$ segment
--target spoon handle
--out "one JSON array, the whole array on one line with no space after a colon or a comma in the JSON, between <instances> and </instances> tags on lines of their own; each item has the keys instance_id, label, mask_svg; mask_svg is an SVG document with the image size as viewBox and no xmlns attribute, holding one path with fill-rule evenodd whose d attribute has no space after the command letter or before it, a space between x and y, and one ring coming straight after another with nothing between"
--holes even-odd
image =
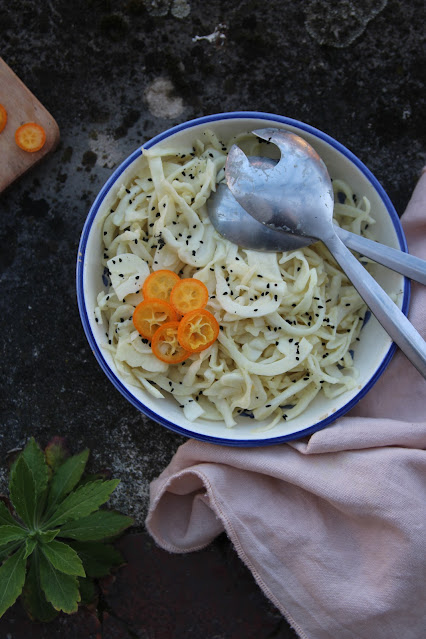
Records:
<instances>
[{"instance_id":1,"label":"spoon handle","mask_svg":"<svg viewBox=\"0 0 426 639\"><path fill-rule=\"evenodd\" d=\"M349 248L356 251L365 256L426 286L426 261L406 253L402 251L368 239L350 232L336 226L335 230L338 236L344 243Z\"/></svg>"},{"instance_id":2,"label":"spoon handle","mask_svg":"<svg viewBox=\"0 0 426 639\"><path fill-rule=\"evenodd\" d=\"M375 280L346 247L335 232L321 238L335 258L371 311L389 335L420 373L426 378L426 343L407 318Z\"/></svg>"}]
</instances>

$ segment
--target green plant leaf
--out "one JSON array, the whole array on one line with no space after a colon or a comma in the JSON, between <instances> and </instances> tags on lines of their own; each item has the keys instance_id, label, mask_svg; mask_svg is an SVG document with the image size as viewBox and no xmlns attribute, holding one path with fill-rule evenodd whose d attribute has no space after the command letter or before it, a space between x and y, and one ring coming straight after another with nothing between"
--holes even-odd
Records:
<instances>
[{"instance_id":1,"label":"green plant leaf","mask_svg":"<svg viewBox=\"0 0 426 639\"><path fill-rule=\"evenodd\" d=\"M87 516L96 510L108 500L110 495L116 487L120 480L112 480L104 481L98 480L79 487L61 502L58 506L55 512L48 521L44 524L44 528L56 526L71 520L82 518Z\"/></svg>"},{"instance_id":2,"label":"green plant leaf","mask_svg":"<svg viewBox=\"0 0 426 639\"><path fill-rule=\"evenodd\" d=\"M96 542L85 542L75 541L69 543L81 558L87 576L95 578L99 578L109 574L112 567L116 567L125 564L124 560L122 556L112 545Z\"/></svg>"},{"instance_id":3,"label":"green plant leaf","mask_svg":"<svg viewBox=\"0 0 426 639\"><path fill-rule=\"evenodd\" d=\"M16 550L21 546L23 545L22 539L18 541L15 541L5 546L0 549L0 562L2 562L6 559Z\"/></svg>"},{"instance_id":4,"label":"green plant leaf","mask_svg":"<svg viewBox=\"0 0 426 639\"><path fill-rule=\"evenodd\" d=\"M65 439L62 437L55 436L48 444L45 449L46 462L54 473L65 461L69 456L69 452L65 444Z\"/></svg>"},{"instance_id":5,"label":"green plant leaf","mask_svg":"<svg viewBox=\"0 0 426 639\"><path fill-rule=\"evenodd\" d=\"M43 451L39 447L35 441L36 440L32 437L23 451L22 456L25 460L33 475L34 479L37 499L44 495L47 487L49 476L48 468Z\"/></svg>"},{"instance_id":6,"label":"green plant leaf","mask_svg":"<svg viewBox=\"0 0 426 639\"><path fill-rule=\"evenodd\" d=\"M9 488L10 498L17 514L29 528L33 528L36 508L36 488L33 474L21 452L21 454L11 469L9 484Z\"/></svg>"},{"instance_id":7,"label":"green plant leaf","mask_svg":"<svg viewBox=\"0 0 426 639\"><path fill-rule=\"evenodd\" d=\"M22 594L22 602L25 609L30 618L36 621L47 622L51 621L59 614L46 599L41 586L39 568L39 560L36 552L30 559L30 564Z\"/></svg>"},{"instance_id":8,"label":"green plant leaf","mask_svg":"<svg viewBox=\"0 0 426 639\"><path fill-rule=\"evenodd\" d=\"M0 568L0 618L8 608L12 606L21 593L24 585L26 569L25 548L23 547L6 560Z\"/></svg>"},{"instance_id":9,"label":"green plant leaf","mask_svg":"<svg viewBox=\"0 0 426 639\"><path fill-rule=\"evenodd\" d=\"M77 611L79 602L81 598L79 593L77 577L58 571L54 567L41 552L39 557L40 583L47 601L51 603L56 610L61 610L67 613L72 613Z\"/></svg>"},{"instance_id":10,"label":"green plant leaf","mask_svg":"<svg viewBox=\"0 0 426 639\"><path fill-rule=\"evenodd\" d=\"M27 558L32 554L34 550L37 545L37 538L34 536L30 537L27 537L25 541L25 558Z\"/></svg>"},{"instance_id":11,"label":"green plant leaf","mask_svg":"<svg viewBox=\"0 0 426 639\"><path fill-rule=\"evenodd\" d=\"M59 536L84 541L99 540L115 536L133 524L133 520L115 511L100 510L84 518L66 523L60 528Z\"/></svg>"},{"instance_id":12,"label":"green plant leaf","mask_svg":"<svg viewBox=\"0 0 426 639\"><path fill-rule=\"evenodd\" d=\"M97 597L97 591L94 583L92 579L88 578L84 578L78 577L79 584L79 588L81 597L81 604L88 605L94 602Z\"/></svg>"},{"instance_id":13,"label":"green plant leaf","mask_svg":"<svg viewBox=\"0 0 426 639\"><path fill-rule=\"evenodd\" d=\"M82 562L76 551L67 544L54 540L47 544L41 544L41 550L46 558L48 559L55 569L66 574L85 577L85 573Z\"/></svg>"},{"instance_id":14,"label":"green plant leaf","mask_svg":"<svg viewBox=\"0 0 426 639\"><path fill-rule=\"evenodd\" d=\"M56 505L62 501L75 487L81 478L86 466L90 451L86 449L80 453L67 459L57 470L53 476L50 487L46 516L50 516Z\"/></svg>"},{"instance_id":15,"label":"green plant leaf","mask_svg":"<svg viewBox=\"0 0 426 639\"><path fill-rule=\"evenodd\" d=\"M3 501L0 501L0 525L17 525L16 521Z\"/></svg>"},{"instance_id":16,"label":"green plant leaf","mask_svg":"<svg viewBox=\"0 0 426 639\"><path fill-rule=\"evenodd\" d=\"M23 540L27 536L28 532L23 528L19 526L15 525L4 525L0 527L0 547L8 544L12 541Z\"/></svg>"},{"instance_id":17,"label":"green plant leaf","mask_svg":"<svg viewBox=\"0 0 426 639\"><path fill-rule=\"evenodd\" d=\"M57 529L41 532L37 532L37 536L40 541L44 543L48 543L52 541L57 536L59 532L59 528Z\"/></svg>"}]
</instances>

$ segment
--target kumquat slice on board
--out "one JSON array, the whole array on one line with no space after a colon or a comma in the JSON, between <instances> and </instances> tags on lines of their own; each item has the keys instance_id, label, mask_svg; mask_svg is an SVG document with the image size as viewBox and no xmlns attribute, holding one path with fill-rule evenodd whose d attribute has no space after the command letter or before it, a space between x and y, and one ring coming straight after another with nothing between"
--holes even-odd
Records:
<instances>
[{"instance_id":1,"label":"kumquat slice on board","mask_svg":"<svg viewBox=\"0 0 426 639\"><path fill-rule=\"evenodd\" d=\"M184 279L181 279L173 288L170 295L170 302L177 312L183 315L194 310L203 308L207 303L209 296L207 287L199 280L191 278Z\"/></svg>"},{"instance_id":2,"label":"kumquat slice on board","mask_svg":"<svg viewBox=\"0 0 426 639\"><path fill-rule=\"evenodd\" d=\"M145 280L142 291L144 299L154 298L163 300L168 302L170 299L170 294L172 289L180 280L179 276L172 271L164 269L163 270L153 271Z\"/></svg>"},{"instance_id":3,"label":"kumquat slice on board","mask_svg":"<svg viewBox=\"0 0 426 639\"><path fill-rule=\"evenodd\" d=\"M8 116L7 117L7 112L5 108L1 103L0 106L0 133L3 131L6 125Z\"/></svg>"},{"instance_id":4,"label":"kumquat slice on board","mask_svg":"<svg viewBox=\"0 0 426 639\"><path fill-rule=\"evenodd\" d=\"M15 132L15 143L23 150L29 152L35 152L39 150L44 146L46 139L46 134L44 128L40 125L33 122L29 122L19 127Z\"/></svg>"},{"instance_id":5,"label":"kumquat slice on board","mask_svg":"<svg viewBox=\"0 0 426 639\"><path fill-rule=\"evenodd\" d=\"M219 332L219 324L213 315L205 309L197 309L188 313L180 320L178 330L178 338L179 342L183 348L193 353L201 352L210 346L217 339Z\"/></svg>"},{"instance_id":6,"label":"kumquat slice on board","mask_svg":"<svg viewBox=\"0 0 426 639\"><path fill-rule=\"evenodd\" d=\"M154 355L160 360L166 363L173 364L180 363L192 354L179 344L178 337L178 331L179 321L172 321L164 324L159 328L157 329L152 338L151 347Z\"/></svg>"},{"instance_id":7,"label":"kumquat slice on board","mask_svg":"<svg viewBox=\"0 0 426 639\"><path fill-rule=\"evenodd\" d=\"M157 329L167 322L176 321L178 317L176 312L171 305L163 300L157 299L148 299L140 303L135 309L133 313L133 323L138 332L144 337L151 340Z\"/></svg>"}]
</instances>

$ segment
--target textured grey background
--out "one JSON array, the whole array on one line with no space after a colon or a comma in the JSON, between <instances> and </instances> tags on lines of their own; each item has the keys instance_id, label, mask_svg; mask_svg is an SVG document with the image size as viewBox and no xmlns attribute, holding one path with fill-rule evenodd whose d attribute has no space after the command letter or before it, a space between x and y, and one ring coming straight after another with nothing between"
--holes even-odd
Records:
<instances>
[{"instance_id":1,"label":"textured grey background","mask_svg":"<svg viewBox=\"0 0 426 639\"><path fill-rule=\"evenodd\" d=\"M148 501L149 482L162 471L183 439L145 418L116 391L100 369L87 344L79 318L75 292L75 264L79 238L90 204L114 168L141 143L168 127L199 115L235 110L257 110L273 112L301 120L332 135L360 157L386 189L398 212L402 214L425 160L424 0L268 0L209 0L44 0L0 0L0 37L2 57L54 116L62 134L58 150L0 196L0 417L0 492L4 489L9 451L23 445L31 434L44 446L54 434L65 436L73 452L89 445L92 451L91 468L104 468L123 479L113 502L142 526Z\"/></svg>"}]
</instances>

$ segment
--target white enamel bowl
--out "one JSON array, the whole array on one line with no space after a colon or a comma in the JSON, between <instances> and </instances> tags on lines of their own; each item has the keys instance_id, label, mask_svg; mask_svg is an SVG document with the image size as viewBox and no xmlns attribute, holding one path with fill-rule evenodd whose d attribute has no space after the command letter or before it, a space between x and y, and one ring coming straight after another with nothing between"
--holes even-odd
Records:
<instances>
[{"instance_id":1,"label":"white enamel bowl","mask_svg":"<svg viewBox=\"0 0 426 639\"><path fill-rule=\"evenodd\" d=\"M238 425L230 430L221 422L201 420L189 422L172 396L159 400L121 380L110 355L103 347L106 340L105 328L97 325L94 316L97 294L102 288L102 244L101 221L114 202L120 185L130 180L144 161L143 149L162 145L177 148L191 144L206 127L217 133L220 139L227 140L236 134L268 126L281 127L295 132L307 140L324 160L332 177L348 181L355 193L367 195L375 218L375 239L390 246L406 251L406 243L399 219L385 191L364 164L341 144L322 132L306 124L278 115L254 112L235 112L208 116L187 122L163 132L132 153L115 171L103 187L90 210L82 232L77 261L77 293L79 309L85 333L97 360L111 382L139 411L166 427L185 436L220 444L236 446L256 446L272 444L302 437L326 426L347 412L368 392L387 366L396 347L375 318L371 317L362 329L360 339L354 348L354 360L359 373L359 383L357 387L332 400L320 396L298 417L288 422L284 420L269 431L258 432L263 425L248 417L240 417ZM398 304L406 314L409 300L409 280L377 264L373 273L387 293L395 295Z\"/></svg>"}]
</instances>

